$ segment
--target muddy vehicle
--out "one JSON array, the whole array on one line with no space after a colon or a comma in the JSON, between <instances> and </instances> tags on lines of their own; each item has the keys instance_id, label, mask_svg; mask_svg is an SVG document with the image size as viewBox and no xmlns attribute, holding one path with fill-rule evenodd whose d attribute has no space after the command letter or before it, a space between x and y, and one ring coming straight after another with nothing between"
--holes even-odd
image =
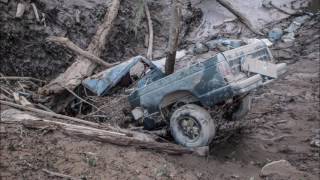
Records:
<instances>
[{"instance_id":1,"label":"muddy vehicle","mask_svg":"<svg viewBox=\"0 0 320 180\"><path fill-rule=\"evenodd\" d=\"M282 74L286 71L286 63L274 64L274 59L268 47L271 43L267 40L255 40L249 44L219 54L205 61L180 70L168 76L164 76L162 72L156 67L151 64L149 71L146 74L138 83L137 87L129 97L129 102L133 108L132 113L135 120L143 122L145 129L151 130L163 125L170 127L171 133L177 143L187 147L195 147L206 146L211 143L217 132L218 123L234 121L241 121L250 109L251 100L250 93L257 88L272 81ZM223 109L222 116L215 116L215 114Z\"/></svg>"}]
</instances>

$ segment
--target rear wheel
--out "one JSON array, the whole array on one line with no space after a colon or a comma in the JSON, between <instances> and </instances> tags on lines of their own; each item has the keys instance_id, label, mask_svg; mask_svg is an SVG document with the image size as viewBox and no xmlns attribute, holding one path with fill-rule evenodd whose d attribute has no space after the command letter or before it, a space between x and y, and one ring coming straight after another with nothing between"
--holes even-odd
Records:
<instances>
[{"instance_id":1,"label":"rear wheel","mask_svg":"<svg viewBox=\"0 0 320 180\"><path fill-rule=\"evenodd\" d=\"M198 147L205 146L209 145L213 138L215 134L215 125L213 120L208 112L203 108L197 105L191 104L187 104L175 110L170 119L170 125L171 133L177 143L187 147Z\"/></svg>"}]
</instances>

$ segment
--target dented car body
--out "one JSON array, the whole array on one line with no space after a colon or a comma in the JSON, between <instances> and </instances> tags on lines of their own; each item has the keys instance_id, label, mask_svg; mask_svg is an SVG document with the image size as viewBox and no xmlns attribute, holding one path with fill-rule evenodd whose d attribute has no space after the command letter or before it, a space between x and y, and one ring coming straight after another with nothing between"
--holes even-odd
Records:
<instances>
[{"instance_id":1,"label":"dented car body","mask_svg":"<svg viewBox=\"0 0 320 180\"><path fill-rule=\"evenodd\" d=\"M216 104L234 96L246 93L258 87L271 81L276 78L284 72L286 66L284 63L280 64L273 64L273 57L265 42L261 40L256 40L256 42L218 54L215 56L201 63L195 64L190 67L182 69L168 76L153 82L148 85L138 87L129 97L129 101L133 107L141 107L146 110L151 114L158 111L160 109L167 97L173 94L182 94L191 95L201 102L201 105L208 107L214 106ZM172 102L183 97L170 98ZM167 104L171 102L166 102Z\"/></svg>"},{"instance_id":2,"label":"dented car body","mask_svg":"<svg viewBox=\"0 0 320 180\"><path fill-rule=\"evenodd\" d=\"M110 89L126 77L132 78L130 71L139 63L141 63L139 79L135 88L128 98L133 109L132 114L133 118L138 122L143 123L144 129L151 130L158 128L169 127L170 131L176 142L188 147L192 147L207 146L214 138L220 122L229 122L241 120L249 112L251 103L250 92L259 87L272 81L282 74L286 71L286 63L275 64L274 59L268 47L272 43L267 40L260 40L256 39L245 45L220 53L204 61L179 70L172 74L167 76L153 63L145 58L138 56L89 78L83 81L83 85L98 95L102 95L107 94ZM215 116L216 112L219 112L223 109L221 117Z\"/></svg>"}]
</instances>

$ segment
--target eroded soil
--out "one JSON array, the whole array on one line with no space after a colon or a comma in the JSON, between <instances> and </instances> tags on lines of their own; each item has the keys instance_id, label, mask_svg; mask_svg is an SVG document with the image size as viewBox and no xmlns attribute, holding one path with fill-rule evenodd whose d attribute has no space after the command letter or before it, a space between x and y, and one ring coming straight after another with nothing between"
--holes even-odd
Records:
<instances>
[{"instance_id":1,"label":"eroded soil","mask_svg":"<svg viewBox=\"0 0 320 180\"><path fill-rule=\"evenodd\" d=\"M51 177L42 170L46 169L84 179L264 179L259 176L261 169L266 163L276 160L285 159L305 174L305 179L316 179L320 176L319 161L319 148L310 145L311 139L316 136L316 129L320 129L319 98L320 47L319 31L320 27L319 16L310 20L300 29L294 42L290 44L277 43L273 48L273 54L279 62L289 63L287 75L258 90L254 94L253 108L247 118L251 123L246 127L225 142L215 145L211 151L209 157L199 157L192 155L175 156L127 147L121 147L87 140L76 137L70 137L57 130L45 130L38 131L26 129L19 125L1 123L0 130L0 179L62 179L57 177ZM113 109L117 109L117 98L105 98L114 104ZM1 110L8 108L1 105ZM117 114L111 115L116 118Z\"/></svg>"}]
</instances>

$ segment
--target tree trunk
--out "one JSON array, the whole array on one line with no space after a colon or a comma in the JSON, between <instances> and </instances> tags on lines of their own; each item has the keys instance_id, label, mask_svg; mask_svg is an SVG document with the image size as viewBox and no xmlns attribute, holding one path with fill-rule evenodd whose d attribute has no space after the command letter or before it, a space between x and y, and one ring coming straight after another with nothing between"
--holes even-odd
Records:
<instances>
[{"instance_id":1,"label":"tree trunk","mask_svg":"<svg viewBox=\"0 0 320 180\"><path fill-rule=\"evenodd\" d=\"M217 2L218 2L232 13L245 25L253 32L256 34L261 35L263 35L257 28L252 25L250 21L246 18L244 14L238 10L234 5L227 0L217 0Z\"/></svg>"},{"instance_id":2,"label":"tree trunk","mask_svg":"<svg viewBox=\"0 0 320 180\"><path fill-rule=\"evenodd\" d=\"M172 8L171 6L172 11L170 27L169 36L169 41L168 45L167 56L165 66L165 74L168 75L173 73L174 72L174 68L176 57L176 53L178 46L179 39L180 23L180 11L177 5L177 4L176 0L172 0Z\"/></svg>"},{"instance_id":3,"label":"tree trunk","mask_svg":"<svg viewBox=\"0 0 320 180\"><path fill-rule=\"evenodd\" d=\"M119 132L100 129L90 127L71 124L54 121L41 118L13 109L9 109L1 113L1 122L15 122L20 123L27 128L40 129L49 128L53 130L61 130L65 134L72 136L76 136L84 138L90 140L94 140L113 144L123 146L133 146L144 149L148 149L153 150L159 152L164 152L170 154L177 154L175 155L184 154L190 154L195 153L199 155L206 155L208 149L203 147L190 149L175 144L169 143L163 143L157 142L150 136L145 135L141 136L133 134L132 136Z\"/></svg>"}]
</instances>

